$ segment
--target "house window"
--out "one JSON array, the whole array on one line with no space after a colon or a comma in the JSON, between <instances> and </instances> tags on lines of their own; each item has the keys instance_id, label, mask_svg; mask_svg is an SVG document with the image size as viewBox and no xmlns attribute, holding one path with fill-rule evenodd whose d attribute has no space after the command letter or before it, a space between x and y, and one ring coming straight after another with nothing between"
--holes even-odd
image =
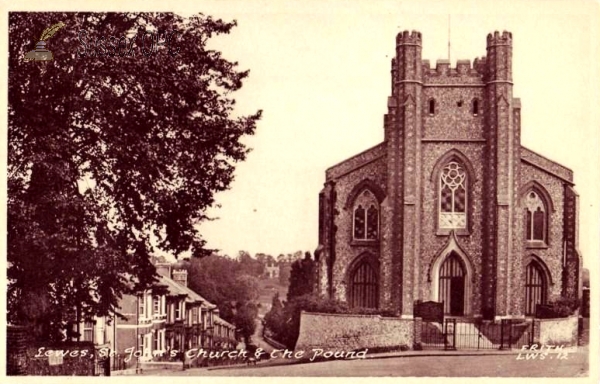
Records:
<instances>
[{"instance_id":1,"label":"house window","mask_svg":"<svg viewBox=\"0 0 600 384\"><path fill-rule=\"evenodd\" d=\"M536 261L531 261L526 268L525 293L525 315L530 316L536 315L535 314L537 304L546 304L546 282L540 265Z\"/></svg>"},{"instance_id":2,"label":"house window","mask_svg":"<svg viewBox=\"0 0 600 384\"><path fill-rule=\"evenodd\" d=\"M431 99L430 101L429 99L429 114L431 115L435 114L435 100Z\"/></svg>"},{"instance_id":3,"label":"house window","mask_svg":"<svg viewBox=\"0 0 600 384\"><path fill-rule=\"evenodd\" d=\"M546 234L547 222L546 209L543 201L537 193L533 191L527 193L525 204L526 208L526 239L529 241L539 241L546 242Z\"/></svg>"},{"instance_id":4,"label":"house window","mask_svg":"<svg viewBox=\"0 0 600 384\"><path fill-rule=\"evenodd\" d=\"M180 301L176 303L175 304L175 319L180 319L181 317L181 303Z\"/></svg>"},{"instance_id":5,"label":"house window","mask_svg":"<svg viewBox=\"0 0 600 384\"><path fill-rule=\"evenodd\" d=\"M88 341L93 342L94 323L91 321L86 321L84 322L83 331L83 341Z\"/></svg>"},{"instance_id":6,"label":"house window","mask_svg":"<svg viewBox=\"0 0 600 384\"><path fill-rule=\"evenodd\" d=\"M379 208L378 203L374 195L370 191L366 190L355 200L353 227L353 238L356 240L378 240L379 224Z\"/></svg>"},{"instance_id":7,"label":"house window","mask_svg":"<svg viewBox=\"0 0 600 384\"><path fill-rule=\"evenodd\" d=\"M472 111L473 115L477 116L479 113L479 101L476 99L474 99L472 103Z\"/></svg>"},{"instance_id":8,"label":"house window","mask_svg":"<svg viewBox=\"0 0 600 384\"><path fill-rule=\"evenodd\" d=\"M153 314L157 315L160 314L160 299L157 295L153 300Z\"/></svg>"},{"instance_id":9,"label":"house window","mask_svg":"<svg viewBox=\"0 0 600 384\"><path fill-rule=\"evenodd\" d=\"M440 269L439 280L439 301L443 303L444 313L453 316L460 316L464 315L465 299L465 270L461 261L455 253L452 253L443 263Z\"/></svg>"},{"instance_id":10,"label":"house window","mask_svg":"<svg viewBox=\"0 0 600 384\"><path fill-rule=\"evenodd\" d=\"M354 308L377 308L378 304L378 285L377 276L374 270L369 263L364 261L358 265L354 271L351 278L350 297L350 305Z\"/></svg>"},{"instance_id":11,"label":"house window","mask_svg":"<svg viewBox=\"0 0 600 384\"><path fill-rule=\"evenodd\" d=\"M154 331L153 334L153 350L160 350L160 335L159 331Z\"/></svg>"},{"instance_id":12,"label":"house window","mask_svg":"<svg viewBox=\"0 0 600 384\"><path fill-rule=\"evenodd\" d=\"M192 322L194 323L198 323L198 309L199 308L195 307L192 310Z\"/></svg>"},{"instance_id":13,"label":"house window","mask_svg":"<svg viewBox=\"0 0 600 384\"><path fill-rule=\"evenodd\" d=\"M141 347L142 351L145 351L147 347L147 339L145 334L140 334L139 337L141 340Z\"/></svg>"},{"instance_id":14,"label":"house window","mask_svg":"<svg viewBox=\"0 0 600 384\"><path fill-rule=\"evenodd\" d=\"M143 296L138 297L138 309L139 317L144 317L145 315L145 295L141 295Z\"/></svg>"},{"instance_id":15,"label":"house window","mask_svg":"<svg viewBox=\"0 0 600 384\"><path fill-rule=\"evenodd\" d=\"M457 161L450 161L442 170L440 177L439 202L439 228L446 229L465 229L467 225L467 175L464 168Z\"/></svg>"}]
</instances>

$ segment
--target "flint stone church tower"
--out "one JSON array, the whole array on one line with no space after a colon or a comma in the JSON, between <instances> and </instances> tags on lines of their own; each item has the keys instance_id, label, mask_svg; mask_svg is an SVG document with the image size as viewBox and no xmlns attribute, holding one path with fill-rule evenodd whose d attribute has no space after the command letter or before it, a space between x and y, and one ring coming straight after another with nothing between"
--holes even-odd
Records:
<instances>
[{"instance_id":1,"label":"flint stone church tower","mask_svg":"<svg viewBox=\"0 0 600 384\"><path fill-rule=\"evenodd\" d=\"M581 263L577 242L577 199L571 170L522 146L520 142L521 100L513 97L512 66L512 35L508 32L489 34L487 38L487 56L473 60L459 60L455 69L445 60L438 60L434 69L421 56L422 42L421 33L404 31L396 37L396 55L391 64L391 95L388 99L388 112L384 117L384 142L327 169L325 185L319 196L319 292L347 303L352 307L373 308L394 312L403 317L412 317L414 304L420 301L443 302L445 315L494 319L532 316L537 305L561 297L578 297Z\"/></svg>"}]
</instances>

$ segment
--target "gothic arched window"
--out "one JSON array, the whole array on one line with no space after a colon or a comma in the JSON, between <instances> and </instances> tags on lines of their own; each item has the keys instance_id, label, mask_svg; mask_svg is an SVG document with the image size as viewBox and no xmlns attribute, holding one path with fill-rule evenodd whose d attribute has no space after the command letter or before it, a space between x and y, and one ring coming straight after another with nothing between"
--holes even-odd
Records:
<instances>
[{"instance_id":1,"label":"gothic arched window","mask_svg":"<svg viewBox=\"0 0 600 384\"><path fill-rule=\"evenodd\" d=\"M538 194L534 191L531 191L526 194L525 201L526 239L529 241L537 241L546 242L547 224L547 211L544 202Z\"/></svg>"},{"instance_id":2,"label":"gothic arched window","mask_svg":"<svg viewBox=\"0 0 600 384\"><path fill-rule=\"evenodd\" d=\"M376 197L368 190L364 190L357 198L354 204L353 217L353 238L356 240L377 240L379 235L379 207Z\"/></svg>"},{"instance_id":3,"label":"gothic arched window","mask_svg":"<svg viewBox=\"0 0 600 384\"><path fill-rule=\"evenodd\" d=\"M362 261L353 271L350 282L350 306L353 308L378 308L378 284L376 272L368 262Z\"/></svg>"},{"instance_id":4,"label":"gothic arched window","mask_svg":"<svg viewBox=\"0 0 600 384\"><path fill-rule=\"evenodd\" d=\"M535 261L531 261L526 268L525 293L525 315L531 316L535 314L537 304L546 304L546 294L547 286L543 271L539 263Z\"/></svg>"},{"instance_id":5,"label":"gothic arched window","mask_svg":"<svg viewBox=\"0 0 600 384\"><path fill-rule=\"evenodd\" d=\"M452 160L443 167L440 174L439 185L439 228L444 229L465 229L467 226L467 193L468 181L467 174L463 166L456 161Z\"/></svg>"}]
</instances>

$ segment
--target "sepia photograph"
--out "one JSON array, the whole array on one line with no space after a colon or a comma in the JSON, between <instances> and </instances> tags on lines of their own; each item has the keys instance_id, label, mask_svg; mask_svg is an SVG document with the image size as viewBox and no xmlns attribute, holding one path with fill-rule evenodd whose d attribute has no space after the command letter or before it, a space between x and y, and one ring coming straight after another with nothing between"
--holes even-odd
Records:
<instances>
[{"instance_id":1,"label":"sepia photograph","mask_svg":"<svg viewBox=\"0 0 600 384\"><path fill-rule=\"evenodd\" d=\"M502 378L598 382L598 257L600 253L600 110L600 3L593 1L375 1L210 1L110 3L106 2L2 5L5 56L2 61L6 108L2 133L2 217L0 243L5 275L2 375L12 384L31 376L114 376L107 380L178 381L197 376L209 381L233 377L302 378L394 377L398 380Z\"/></svg>"}]
</instances>

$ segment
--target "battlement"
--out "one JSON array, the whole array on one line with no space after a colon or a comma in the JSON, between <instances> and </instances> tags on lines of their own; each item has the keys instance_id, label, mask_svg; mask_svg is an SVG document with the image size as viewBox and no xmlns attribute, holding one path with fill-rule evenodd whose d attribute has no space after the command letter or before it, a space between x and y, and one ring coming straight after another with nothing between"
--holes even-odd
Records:
<instances>
[{"instance_id":1,"label":"battlement","mask_svg":"<svg viewBox=\"0 0 600 384\"><path fill-rule=\"evenodd\" d=\"M450 67L450 61L443 59L437 59L435 68L432 68L429 60L422 60L423 72L428 75L439 76L459 76L463 75L472 76L479 76L482 74L485 67L485 58L483 59L475 59L472 66L470 60L458 60L456 63L456 67Z\"/></svg>"},{"instance_id":2,"label":"battlement","mask_svg":"<svg viewBox=\"0 0 600 384\"><path fill-rule=\"evenodd\" d=\"M396 38L396 44L399 45L418 45L420 46L422 42L422 37L420 32L414 31L414 30L410 32L407 30L404 31L399 33L398 34Z\"/></svg>"},{"instance_id":3,"label":"battlement","mask_svg":"<svg viewBox=\"0 0 600 384\"><path fill-rule=\"evenodd\" d=\"M480 58L475 58L473 62L473 67L478 73L483 74L485 73L485 69L487 64L487 58L484 56Z\"/></svg>"},{"instance_id":4,"label":"battlement","mask_svg":"<svg viewBox=\"0 0 600 384\"><path fill-rule=\"evenodd\" d=\"M487 39L487 47L489 47L497 45L512 45L512 36L511 32L503 31L501 35L498 31L496 31L492 34L492 33L488 34Z\"/></svg>"}]
</instances>

